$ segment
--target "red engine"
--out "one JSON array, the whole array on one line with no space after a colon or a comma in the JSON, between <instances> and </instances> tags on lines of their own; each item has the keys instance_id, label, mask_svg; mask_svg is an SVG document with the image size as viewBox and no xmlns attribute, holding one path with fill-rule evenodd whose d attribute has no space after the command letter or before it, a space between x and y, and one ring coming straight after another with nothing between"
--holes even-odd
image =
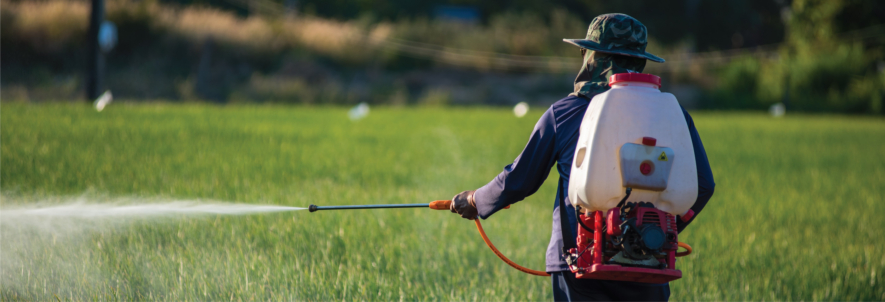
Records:
<instances>
[{"instance_id":1,"label":"red engine","mask_svg":"<svg viewBox=\"0 0 885 302\"><path fill-rule=\"evenodd\" d=\"M675 258L678 247L676 217L670 214L657 209L650 203L641 202L637 203L629 202L623 206L609 209L605 218L600 210L580 215L577 240L577 249L572 249L565 255L570 269L579 278L627 281L649 283L665 283L682 277L682 272L675 269Z\"/></svg>"}]
</instances>

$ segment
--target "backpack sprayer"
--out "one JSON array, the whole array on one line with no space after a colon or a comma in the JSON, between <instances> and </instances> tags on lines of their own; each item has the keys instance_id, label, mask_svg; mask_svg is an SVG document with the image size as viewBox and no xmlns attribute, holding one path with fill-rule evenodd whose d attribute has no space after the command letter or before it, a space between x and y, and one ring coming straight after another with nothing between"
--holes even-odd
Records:
<instances>
[{"instance_id":1,"label":"backpack sprayer","mask_svg":"<svg viewBox=\"0 0 885 302\"><path fill-rule=\"evenodd\" d=\"M690 208L698 197L697 170L692 142L682 110L674 96L660 91L660 78L651 74L623 73L613 75L609 82L611 89L594 97L584 116L572 165L568 193L568 198L577 211L578 233L576 237L572 237L565 211L560 210L564 243L563 257L576 278L627 281L647 283L665 283L682 277L682 272L675 268L675 258L685 256L692 252L691 246L678 241L676 216L687 223L695 214ZM328 210L427 207L438 210L449 210L451 200L439 200L425 204L333 206L321 207L310 204L309 211ZM498 257L520 271L539 276L550 276L546 272L528 269L513 262L498 251L485 234L480 222L477 218L475 222L482 238ZM560 197L560 209L564 209L564 200ZM678 247L683 247L686 251L678 253ZM573 243L568 237L577 238Z\"/></svg>"},{"instance_id":2,"label":"backpack sprayer","mask_svg":"<svg viewBox=\"0 0 885 302\"><path fill-rule=\"evenodd\" d=\"M698 195L697 170L693 145L683 110L674 96L660 91L661 79L655 75L636 73L622 73L611 76L609 82L611 89L594 97L588 107L581 125L568 191L570 201L577 211L578 232L576 246L566 246L563 256L576 278L614 280L653 283L662 283L681 278L683 273L675 268L675 257L692 252L687 244L678 242L676 216L687 222L695 215L691 208ZM688 252L676 254L679 246L686 248Z\"/></svg>"}]
</instances>

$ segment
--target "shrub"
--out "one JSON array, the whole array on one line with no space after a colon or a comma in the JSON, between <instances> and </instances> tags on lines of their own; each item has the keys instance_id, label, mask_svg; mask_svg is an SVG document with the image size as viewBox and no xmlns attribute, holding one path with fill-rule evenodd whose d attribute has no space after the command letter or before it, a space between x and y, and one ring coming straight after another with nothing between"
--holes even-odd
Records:
<instances>
[{"instance_id":1,"label":"shrub","mask_svg":"<svg viewBox=\"0 0 885 302\"><path fill-rule=\"evenodd\" d=\"M712 107L762 109L776 102L785 102L789 110L828 112L881 114L885 85L885 68L880 67L884 58L881 47L843 33L836 33L837 16L852 9L850 2L795 1L793 7L795 12L789 27L790 39L779 49L777 58L763 57L746 57L728 63L719 74L719 83L712 94L719 102L711 103Z\"/></svg>"}]
</instances>

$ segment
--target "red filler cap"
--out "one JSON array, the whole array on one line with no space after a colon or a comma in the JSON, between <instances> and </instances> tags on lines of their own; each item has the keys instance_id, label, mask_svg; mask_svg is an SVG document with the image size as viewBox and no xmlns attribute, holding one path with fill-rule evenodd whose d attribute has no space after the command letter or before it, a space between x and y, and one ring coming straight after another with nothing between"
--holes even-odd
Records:
<instances>
[{"instance_id":1,"label":"red filler cap","mask_svg":"<svg viewBox=\"0 0 885 302\"><path fill-rule=\"evenodd\" d=\"M650 74L638 73L618 73L620 74L615 74L610 77L609 84L613 85L620 82L640 82L647 83L655 85L659 87L661 86L661 78L655 75Z\"/></svg>"},{"instance_id":2,"label":"red filler cap","mask_svg":"<svg viewBox=\"0 0 885 302\"><path fill-rule=\"evenodd\" d=\"M643 137L642 140L642 144L648 146L655 146L656 144L656 139L652 137Z\"/></svg>"},{"instance_id":3,"label":"red filler cap","mask_svg":"<svg viewBox=\"0 0 885 302\"><path fill-rule=\"evenodd\" d=\"M643 175L647 175L651 173L651 169L652 169L650 164L646 162L644 162L640 164L640 171Z\"/></svg>"},{"instance_id":4,"label":"red filler cap","mask_svg":"<svg viewBox=\"0 0 885 302\"><path fill-rule=\"evenodd\" d=\"M692 219L695 214L695 212L691 209L689 209L685 214L681 216L681 220L684 222L687 222Z\"/></svg>"}]
</instances>

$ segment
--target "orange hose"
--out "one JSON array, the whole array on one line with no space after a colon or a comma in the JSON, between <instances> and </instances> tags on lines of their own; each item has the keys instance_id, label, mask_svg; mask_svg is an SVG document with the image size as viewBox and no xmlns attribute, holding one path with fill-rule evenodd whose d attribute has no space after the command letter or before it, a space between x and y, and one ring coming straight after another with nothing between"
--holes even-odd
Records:
<instances>
[{"instance_id":1,"label":"orange hose","mask_svg":"<svg viewBox=\"0 0 885 302\"><path fill-rule=\"evenodd\" d=\"M474 219L479 232L485 242L494 253L502 260L508 264L512 267L523 272L534 275L539 276L550 276L549 274L543 271L539 271L526 268L517 264L510 260L501 253L492 243L485 233L479 219Z\"/></svg>"},{"instance_id":2,"label":"orange hose","mask_svg":"<svg viewBox=\"0 0 885 302\"><path fill-rule=\"evenodd\" d=\"M526 273L538 276L550 276L548 273L527 268L515 263L502 254L493 244L487 236L481 224L479 219L473 219L481 236L489 248L502 260L512 267ZM429 206L431 209L442 210L450 209L451 200L438 200L430 203ZM692 248L687 244L682 242L678 242L678 246L687 250L683 252L677 252L675 256L678 257L683 257L692 253ZM509 206L505 207L509 209Z\"/></svg>"},{"instance_id":3,"label":"orange hose","mask_svg":"<svg viewBox=\"0 0 885 302\"><path fill-rule=\"evenodd\" d=\"M692 252L692 247L687 244L683 242L678 242L678 246L686 249L686 251L682 252L677 252L675 256L678 257L683 257L691 254Z\"/></svg>"}]
</instances>

